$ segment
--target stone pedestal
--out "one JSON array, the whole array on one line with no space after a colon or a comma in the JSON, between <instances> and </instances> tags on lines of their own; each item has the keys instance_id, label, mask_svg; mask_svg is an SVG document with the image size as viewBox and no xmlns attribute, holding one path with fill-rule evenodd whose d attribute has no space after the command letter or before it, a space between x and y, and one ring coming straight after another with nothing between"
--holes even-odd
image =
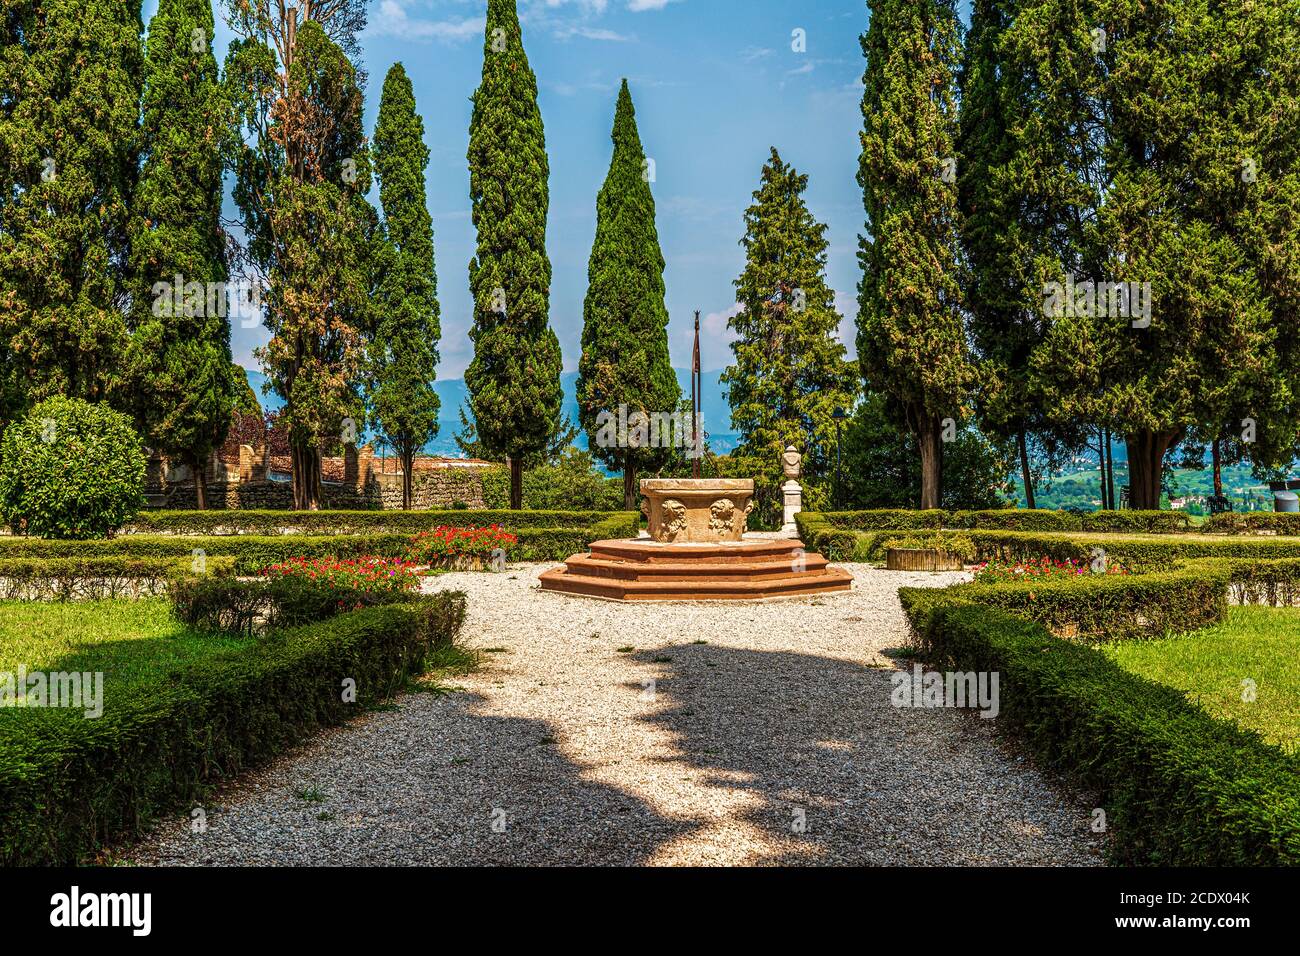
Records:
<instances>
[{"instance_id":1,"label":"stone pedestal","mask_svg":"<svg viewBox=\"0 0 1300 956\"><path fill-rule=\"evenodd\" d=\"M654 541L667 543L740 541L746 529L746 518L751 509L754 484L751 479L645 479L640 482L644 510L648 519L650 536Z\"/></svg>"},{"instance_id":2,"label":"stone pedestal","mask_svg":"<svg viewBox=\"0 0 1300 956\"><path fill-rule=\"evenodd\" d=\"M802 510L802 489L796 480L790 479L783 483L782 487L783 499L783 520L782 533L792 533L797 531L793 516Z\"/></svg>"}]
</instances>

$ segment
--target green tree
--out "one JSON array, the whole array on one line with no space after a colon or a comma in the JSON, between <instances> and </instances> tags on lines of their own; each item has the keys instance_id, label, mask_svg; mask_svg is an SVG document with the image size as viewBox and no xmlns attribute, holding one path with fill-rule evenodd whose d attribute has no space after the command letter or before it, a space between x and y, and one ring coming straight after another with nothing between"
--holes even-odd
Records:
<instances>
[{"instance_id":1,"label":"green tree","mask_svg":"<svg viewBox=\"0 0 1300 956\"><path fill-rule=\"evenodd\" d=\"M937 508L942 497L942 441L967 414L974 373L967 350L961 298L963 276L959 247L956 185L958 122L954 79L959 57L959 23L951 0L870 0L870 24L860 43L866 58L862 107L864 125L858 181L863 190L869 236L862 237L859 257L864 273L859 289L858 355L868 389L887 395L891 413L917 436L922 470L921 507Z\"/></svg>"},{"instance_id":2,"label":"green tree","mask_svg":"<svg viewBox=\"0 0 1300 956\"><path fill-rule=\"evenodd\" d=\"M384 83L375 135L374 158L390 252L379 287L374 335L370 344L373 381L369 404L377 427L394 447L403 465L403 509L411 508L414 456L437 432L440 401L432 385L436 374L440 329L431 217L427 209L424 173L429 157L421 118L416 111L412 85L401 63L389 69Z\"/></svg>"},{"instance_id":3,"label":"green tree","mask_svg":"<svg viewBox=\"0 0 1300 956\"><path fill-rule=\"evenodd\" d=\"M0 287L0 332L9 410L59 393L98 401L115 393L125 326L128 204L137 174L137 129L141 87L140 0L30 0L4 6L5 47L0 52Z\"/></svg>"},{"instance_id":4,"label":"green tree","mask_svg":"<svg viewBox=\"0 0 1300 956\"><path fill-rule=\"evenodd\" d=\"M740 242L746 253L746 267L734 282L740 311L727 322L736 337L731 346L735 361L720 376L728 391L732 425L741 438L730 458L746 461L758 480L771 488L781 483L781 454L788 445L801 449L806 480L815 484L825 477L833 461L835 428L832 412L850 405L857 390L856 369L845 358L845 348L836 336L841 320L825 276L827 256L826 226L815 219L802 198L809 179L784 162L773 147L745 216L746 233Z\"/></svg>"},{"instance_id":5,"label":"green tree","mask_svg":"<svg viewBox=\"0 0 1300 956\"><path fill-rule=\"evenodd\" d=\"M671 438L657 448L631 441L645 431L635 426L655 414L675 412L680 400L680 389L669 356L663 271L665 266L655 223L655 206L628 83L624 79L618 96L612 135L614 146L609 171L597 199L597 224L589 265L577 393L580 421L594 455L605 464L623 470L623 506L629 511L637 509L637 470L665 464L671 452ZM600 447L600 416L618 416L623 405L632 424L624 446Z\"/></svg>"},{"instance_id":6,"label":"green tree","mask_svg":"<svg viewBox=\"0 0 1300 956\"><path fill-rule=\"evenodd\" d=\"M234 194L247 236L247 256L260 272L264 286L265 323L274 336L259 353L271 385L286 401L279 420L289 435L295 507L315 510L320 504L320 456L323 448L360 435L364 408L360 390L379 270L380 229L377 215L365 198L371 175L369 148L363 133L361 79L345 51L355 45L354 31L364 25L364 2L355 0L314 11L323 19L297 24L295 7L284 18L262 0L256 5L237 3L228 19L239 34L227 57L226 81L241 136L230 152L236 175Z\"/></svg>"},{"instance_id":7,"label":"green tree","mask_svg":"<svg viewBox=\"0 0 1300 956\"><path fill-rule=\"evenodd\" d=\"M160 0L146 39L141 140L143 167L132 203L130 225L132 300L129 316L130 336L125 365L132 408L147 443L155 450L189 465L195 476L198 508L206 508L206 466L210 453L224 443L239 390L248 387L243 372L232 365L228 317L226 236L221 224L222 176L221 137L225 135L227 109L212 49L214 22L209 0Z\"/></svg>"},{"instance_id":8,"label":"green tree","mask_svg":"<svg viewBox=\"0 0 1300 956\"><path fill-rule=\"evenodd\" d=\"M1032 362L1043 400L1057 415L1088 421L1125 436L1132 506L1158 508L1166 457L1182 440L1242 416L1256 420L1261 459L1294 447L1295 371L1284 361L1295 322L1300 255L1296 219L1300 162L1297 120L1296 20L1272 6L1216 4L1212 16L1191 0L1153 6L1121 5L1102 18L1096 8L1058 0L1024 0L1010 29L1006 46L1009 74L1031 77L1025 91L1034 114L1043 118L1040 133L1061 147L1056 176L1068 177L1079 199L1056 223L1062 238L1054 287L1043 300L1051 325ZM1051 61L1051 71L1025 66ZM1120 297L1110 283L1127 283Z\"/></svg>"},{"instance_id":9,"label":"green tree","mask_svg":"<svg viewBox=\"0 0 1300 956\"><path fill-rule=\"evenodd\" d=\"M510 507L522 508L524 458L547 447L559 427L562 400L560 347L548 320L551 267L545 246L549 171L535 78L524 51L515 0L488 0L482 78L474 97L468 154L473 222L477 231L477 251L469 266L470 288L475 303L471 336L475 353L465 375L477 438L489 454L509 456L511 471Z\"/></svg>"}]
</instances>

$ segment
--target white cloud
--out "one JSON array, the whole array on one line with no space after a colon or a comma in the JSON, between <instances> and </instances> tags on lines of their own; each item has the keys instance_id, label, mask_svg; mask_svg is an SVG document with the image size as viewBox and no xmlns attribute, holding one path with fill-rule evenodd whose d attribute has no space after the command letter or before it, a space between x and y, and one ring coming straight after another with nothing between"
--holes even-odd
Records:
<instances>
[{"instance_id":1,"label":"white cloud","mask_svg":"<svg viewBox=\"0 0 1300 956\"><path fill-rule=\"evenodd\" d=\"M629 41L631 37L607 29L578 26L558 27L553 33L557 39L566 40L575 36L594 41L623 42Z\"/></svg>"},{"instance_id":2,"label":"white cloud","mask_svg":"<svg viewBox=\"0 0 1300 956\"><path fill-rule=\"evenodd\" d=\"M630 12L643 12L664 9L672 0L629 0L627 7Z\"/></svg>"},{"instance_id":3,"label":"white cloud","mask_svg":"<svg viewBox=\"0 0 1300 956\"><path fill-rule=\"evenodd\" d=\"M446 42L457 42L483 36L485 28L485 18L481 16L446 20L429 20L409 17L401 0L382 0L376 14L372 15L366 30L367 34L411 40L426 40L435 39Z\"/></svg>"}]
</instances>

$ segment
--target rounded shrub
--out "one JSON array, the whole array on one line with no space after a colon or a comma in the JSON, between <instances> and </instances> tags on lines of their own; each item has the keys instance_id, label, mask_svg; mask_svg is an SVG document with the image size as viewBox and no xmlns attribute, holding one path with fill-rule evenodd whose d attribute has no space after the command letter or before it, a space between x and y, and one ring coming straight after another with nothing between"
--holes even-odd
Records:
<instances>
[{"instance_id":1,"label":"rounded shrub","mask_svg":"<svg viewBox=\"0 0 1300 956\"><path fill-rule=\"evenodd\" d=\"M140 509L147 462L142 443L129 418L104 405L56 396L37 404L22 420L9 425L0 444L0 518L16 532L50 538L86 538L107 536L133 518Z\"/></svg>"}]
</instances>

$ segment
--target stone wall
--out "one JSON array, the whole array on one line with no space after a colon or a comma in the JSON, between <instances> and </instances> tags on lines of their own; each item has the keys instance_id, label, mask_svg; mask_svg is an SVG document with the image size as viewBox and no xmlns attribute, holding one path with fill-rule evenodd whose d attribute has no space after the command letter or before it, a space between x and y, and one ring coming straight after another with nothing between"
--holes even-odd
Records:
<instances>
[{"instance_id":1,"label":"stone wall","mask_svg":"<svg viewBox=\"0 0 1300 956\"><path fill-rule=\"evenodd\" d=\"M412 507L419 509L447 509L463 501L469 508L480 509L485 507L482 467L450 467L442 469L417 472L414 479ZM397 474L381 474L371 471L362 484L322 482L322 508L347 510L400 509L402 505L401 475ZM292 486L287 480L211 482L207 487L208 507L213 509L290 510L293 506ZM165 490L165 507L171 509L192 509L198 507L193 481L169 485Z\"/></svg>"}]
</instances>

